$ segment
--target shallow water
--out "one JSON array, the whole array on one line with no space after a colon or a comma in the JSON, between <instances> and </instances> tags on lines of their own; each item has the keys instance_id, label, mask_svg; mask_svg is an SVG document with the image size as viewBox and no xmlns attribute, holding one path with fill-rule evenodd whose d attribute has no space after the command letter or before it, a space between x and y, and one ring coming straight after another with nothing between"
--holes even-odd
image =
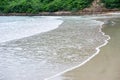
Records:
<instances>
[{"instance_id":1,"label":"shallow water","mask_svg":"<svg viewBox=\"0 0 120 80\"><path fill-rule=\"evenodd\" d=\"M111 37L111 39L110 39L108 44L102 48L101 49L100 53L96 56L90 61L84 65L80 67L77 67L77 68L67 72L61 75L57 76L56 76L53 78L49 80L120 80L120 67L119 69L120 65L120 16L119 16L115 18L109 18L111 17L100 19L102 21L106 23L102 26L104 27L103 30L105 33Z\"/></svg>"},{"instance_id":2,"label":"shallow water","mask_svg":"<svg viewBox=\"0 0 120 80\"><path fill-rule=\"evenodd\" d=\"M49 17L51 16L47 17L42 16L44 17L34 17L36 16L32 17L21 17L17 16L11 17L2 16L1 18L0 16L0 34L1 38L0 39L0 43L3 42L9 41L11 40L20 39L22 38L31 36L37 34L44 32L46 32L52 30L56 28L64 21L60 20L57 19L61 17Z\"/></svg>"},{"instance_id":3,"label":"shallow water","mask_svg":"<svg viewBox=\"0 0 120 80\"><path fill-rule=\"evenodd\" d=\"M15 39L13 38L12 40L5 42L1 42L0 45L0 79L5 80L43 80L55 75L68 69L78 65L83 62L91 56L96 52L96 47L97 47L105 43L105 39L106 41L108 38L108 36L102 35L104 34L100 32L100 25L103 24L102 22L94 20L89 19L91 18L80 17L76 16L78 17L72 16L74 17L62 17L61 20L64 21L62 25L55 29L47 32L42 33L38 32L37 35L30 35L26 37L23 37L25 36ZM36 17L32 23L32 24L36 24L36 20L39 24L39 17ZM23 26L19 28L21 28L23 29L22 33L26 34L24 30ZM35 26L31 26L30 30L31 32L34 27ZM12 34L16 34L15 32L11 30ZM17 25L13 28L13 30L16 29ZM21 22L16 22L21 25L22 25ZM18 33L21 37L23 34ZM11 20L14 21L16 21L17 16L15 19L16 20ZM7 26L7 25L3 25L6 27L9 27ZM25 19L29 17L24 17ZM29 21L25 22L28 23L29 23ZM10 22L9 20L7 23ZM47 23L46 26L47 24L49 28L49 26ZM54 28L54 25L56 22L53 25ZM27 26L25 25L24 25L25 27ZM37 26L38 28L40 27L38 26ZM50 20L45 20L48 21ZM39 25L42 26L44 25ZM11 29L11 26L9 26L10 27ZM1 36L2 38L2 33Z\"/></svg>"}]
</instances>

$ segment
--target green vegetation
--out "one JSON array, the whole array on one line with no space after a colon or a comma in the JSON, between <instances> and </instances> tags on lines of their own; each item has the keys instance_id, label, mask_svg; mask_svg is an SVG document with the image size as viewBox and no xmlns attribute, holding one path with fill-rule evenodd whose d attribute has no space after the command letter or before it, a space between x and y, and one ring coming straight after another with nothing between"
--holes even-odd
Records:
<instances>
[{"instance_id":1,"label":"green vegetation","mask_svg":"<svg viewBox=\"0 0 120 80\"><path fill-rule=\"evenodd\" d=\"M111 9L116 8L120 8L120 0L102 0L102 1L105 5L106 8L110 8Z\"/></svg>"},{"instance_id":2,"label":"green vegetation","mask_svg":"<svg viewBox=\"0 0 120 80\"><path fill-rule=\"evenodd\" d=\"M84 8L89 7L94 0L0 0L0 13L35 13L44 12L48 12L63 11L71 11L73 12L84 9ZM111 8L109 9L118 8L120 9L120 0L101 0L104 4L106 8Z\"/></svg>"},{"instance_id":3,"label":"green vegetation","mask_svg":"<svg viewBox=\"0 0 120 80\"><path fill-rule=\"evenodd\" d=\"M76 11L81 10L87 7L89 7L93 0L0 0L0 13L34 13L43 12L47 12L62 11Z\"/></svg>"}]
</instances>

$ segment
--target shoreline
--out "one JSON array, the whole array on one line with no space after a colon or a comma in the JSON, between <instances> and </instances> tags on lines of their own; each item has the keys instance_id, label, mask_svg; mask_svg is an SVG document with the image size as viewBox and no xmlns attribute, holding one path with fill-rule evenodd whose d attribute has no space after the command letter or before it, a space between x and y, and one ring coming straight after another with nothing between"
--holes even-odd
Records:
<instances>
[{"instance_id":1,"label":"shoreline","mask_svg":"<svg viewBox=\"0 0 120 80\"><path fill-rule=\"evenodd\" d=\"M109 39L111 38L108 36L108 39L104 40L106 42L99 46L96 49L97 50L96 55L93 55L93 57L90 59L90 63L92 60L91 59L93 59L94 56L96 56L97 54L99 54L99 51L101 51L101 49L100 48L106 45L108 42ZM98 31L101 32L104 35L106 34L104 33L105 31L103 32L102 28L103 28L103 26L105 23L103 24L103 23L99 24L100 26L98 26L98 28L99 30L97 31L98 32ZM71 72L71 71L67 71L67 73ZM45 80L49 80L49 79L45 79ZM74 71L76 68L73 70L72 71ZM93 19L97 21L96 19ZM86 65L84 62L83 65L85 64ZM63 74L66 74L66 73L63 73ZM78 67L80 67L79 65ZM51 80L52 78L50 79ZM81 66L83 66L81 65ZM106 35L107 36L107 35ZM94 48L95 49L95 48ZM95 57L96 58L96 57ZM89 61L89 60L88 61ZM87 61L86 61L87 62ZM60 75L61 75L61 74ZM59 76L59 75L58 75ZM56 76L55 76L56 77ZM54 77L53 77L54 78Z\"/></svg>"},{"instance_id":2,"label":"shoreline","mask_svg":"<svg viewBox=\"0 0 120 80\"><path fill-rule=\"evenodd\" d=\"M100 48L105 47L103 46L107 45L108 41L111 39L109 35L107 35L102 31L103 27L103 25L106 23L102 22L102 21L99 21L103 23L101 23L99 28L99 32L103 33L101 34L108 37L104 42L104 44L99 45L101 46L96 47L96 49L97 51L91 56L83 62L82 63L78 65L68 69L55 75L45 79L43 80L50 80L54 79L54 78L64 74L68 72L73 70L82 66L88 62L92 59L97 55L99 54L100 50ZM97 21L99 20L94 20Z\"/></svg>"},{"instance_id":3,"label":"shoreline","mask_svg":"<svg viewBox=\"0 0 120 80\"><path fill-rule=\"evenodd\" d=\"M97 15L111 13L117 13L115 12L120 13L120 10L109 10L111 11L107 10L109 11L83 11L75 12L65 11L51 12L41 12L36 14L28 13L0 13L0 16L77 16L90 15Z\"/></svg>"},{"instance_id":4,"label":"shoreline","mask_svg":"<svg viewBox=\"0 0 120 80\"><path fill-rule=\"evenodd\" d=\"M84 65L74 69L58 76L54 77L53 80L58 80L56 79L64 80L68 79L77 80L89 80L87 79L94 80L118 80L120 79L119 74L120 70L119 72L119 65L120 67L119 60L120 60L119 57L120 57L119 53L120 49L119 51L119 45L116 45L120 42L119 41L120 38L118 38L120 29L118 25L115 28L114 25L112 25L109 27L108 28L108 24L106 28L105 23L103 26L105 27L102 31L103 31L111 36L111 38L108 45L106 45L103 49L103 46L99 53L100 54L96 55L97 56L91 59L93 60L91 60ZM111 33L111 30L113 30L113 33ZM116 43L114 43L114 40L116 40ZM62 78L64 79L59 79ZM103 18L102 20L104 20ZM118 22L117 24L119 24ZM51 78L50 80L52 80Z\"/></svg>"}]
</instances>

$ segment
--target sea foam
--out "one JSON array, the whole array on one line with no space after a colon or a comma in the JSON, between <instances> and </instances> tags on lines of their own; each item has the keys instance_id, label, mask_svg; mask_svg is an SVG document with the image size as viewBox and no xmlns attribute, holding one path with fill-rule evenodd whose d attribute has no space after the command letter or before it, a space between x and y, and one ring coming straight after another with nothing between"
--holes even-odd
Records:
<instances>
[{"instance_id":1,"label":"sea foam","mask_svg":"<svg viewBox=\"0 0 120 80\"><path fill-rule=\"evenodd\" d=\"M55 29L64 21L60 20L57 19L61 17L49 17L51 16L47 17L42 16L44 17L14 17L10 16L12 17L0 17L0 38L1 36L0 40L0 44L2 42L10 41L11 40L20 39L22 38L31 36L37 34L49 31Z\"/></svg>"},{"instance_id":2,"label":"sea foam","mask_svg":"<svg viewBox=\"0 0 120 80\"><path fill-rule=\"evenodd\" d=\"M34 36L16 40L11 42L5 43L4 45L0 45L0 53L1 51L0 60L0 68L3 76L6 78L14 80L18 79L21 80L54 80L55 77L81 66L87 62L100 52L99 48L107 44L109 38L104 34L101 30L103 23L98 21L89 19L89 18L76 17L72 16L74 17L63 17L62 20L64 20L64 23L56 29L46 32L45 33ZM33 17L34 18L25 19L14 22L15 21L9 21L9 23L14 23L21 22L26 24L26 23L30 26L34 24L35 25L39 24L40 23L35 21L39 21L39 17ZM55 23L58 18L52 17L43 17L45 16L41 17L43 19L42 22L49 23L45 21L47 21L51 20ZM36 22L36 23L31 24L30 22ZM24 29L29 29L25 27ZM3 23L4 25L4 22L0 23L2 24ZM23 25L24 27L24 24L20 24ZM34 32L33 28L32 31Z\"/></svg>"},{"instance_id":3,"label":"sea foam","mask_svg":"<svg viewBox=\"0 0 120 80\"><path fill-rule=\"evenodd\" d=\"M74 66L71 68L69 68L57 74L50 77L43 79L46 80L56 80L56 76L57 77L67 72L75 69L83 65L89 61L94 57L100 52L100 48L104 46L109 42L107 41L111 39L110 36L105 34L102 30L103 27L102 27L105 23L101 21L94 20L92 21L96 21L95 22L100 24L99 31L101 34L102 32L102 35L107 37L107 38L104 42L104 43L97 47L96 48L96 52L84 61L77 65L78 66ZM58 78L61 80L63 79ZM58 79L57 78L57 80L58 80Z\"/></svg>"}]
</instances>

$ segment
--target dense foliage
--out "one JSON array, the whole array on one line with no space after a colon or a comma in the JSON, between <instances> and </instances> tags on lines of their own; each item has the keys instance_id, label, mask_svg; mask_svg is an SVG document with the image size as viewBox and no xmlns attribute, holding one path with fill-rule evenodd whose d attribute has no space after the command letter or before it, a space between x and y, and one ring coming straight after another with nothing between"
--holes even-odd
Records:
<instances>
[{"instance_id":1,"label":"dense foliage","mask_svg":"<svg viewBox=\"0 0 120 80\"><path fill-rule=\"evenodd\" d=\"M102 2L106 5L104 6L111 9L114 8L120 8L120 0L102 0Z\"/></svg>"},{"instance_id":2,"label":"dense foliage","mask_svg":"<svg viewBox=\"0 0 120 80\"><path fill-rule=\"evenodd\" d=\"M94 0L0 0L0 13L15 13L13 12L18 13L34 13L43 12L47 12L62 11L75 11L80 10L86 7L90 7L89 6L92 2Z\"/></svg>"}]
</instances>

